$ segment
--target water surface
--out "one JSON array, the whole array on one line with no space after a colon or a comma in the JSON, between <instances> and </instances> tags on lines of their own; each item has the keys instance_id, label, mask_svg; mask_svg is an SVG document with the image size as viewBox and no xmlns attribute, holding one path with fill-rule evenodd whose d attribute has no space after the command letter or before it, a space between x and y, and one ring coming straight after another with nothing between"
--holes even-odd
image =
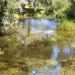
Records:
<instances>
[{"instance_id":1,"label":"water surface","mask_svg":"<svg viewBox=\"0 0 75 75\"><path fill-rule=\"evenodd\" d=\"M24 25L28 25L30 28L31 30L29 31L38 35L39 34L51 35L55 35L56 31L56 29L59 23L55 20L43 19L27 19L24 21ZM58 58L60 54L60 50L61 51L58 45L59 44L52 44L52 47L53 53L50 59L53 61L57 61ZM68 46L64 46L62 50L63 50L64 56L69 56L71 54L71 50L73 50L69 47L71 46L66 45ZM58 68L60 67L60 65L58 62L57 66L58 64L57 68ZM60 68L59 70L57 69L56 70L58 70L59 71L58 73L59 73L58 75L60 75L60 74ZM54 72L52 73L55 75L57 74L55 74L54 73ZM38 72L40 71L38 70L37 70ZM50 72L50 71L49 70L49 72ZM43 73L44 73L44 72L43 71ZM38 74L37 73L37 75L38 75Z\"/></svg>"},{"instance_id":2,"label":"water surface","mask_svg":"<svg viewBox=\"0 0 75 75\"><path fill-rule=\"evenodd\" d=\"M38 33L46 34L50 35L54 33L54 31L56 28L58 24L56 20L43 19L26 19L24 23L26 24L24 25L29 25L31 28L31 32L39 34Z\"/></svg>"}]
</instances>

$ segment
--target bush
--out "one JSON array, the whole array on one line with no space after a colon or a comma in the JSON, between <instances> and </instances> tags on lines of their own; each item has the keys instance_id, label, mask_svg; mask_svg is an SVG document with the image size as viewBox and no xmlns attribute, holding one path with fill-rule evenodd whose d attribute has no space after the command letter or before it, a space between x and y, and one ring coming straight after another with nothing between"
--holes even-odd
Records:
<instances>
[{"instance_id":1,"label":"bush","mask_svg":"<svg viewBox=\"0 0 75 75\"><path fill-rule=\"evenodd\" d=\"M75 6L71 6L67 13L67 17L70 19L74 19L75 17Z\"/></svg>"}]
</instances>

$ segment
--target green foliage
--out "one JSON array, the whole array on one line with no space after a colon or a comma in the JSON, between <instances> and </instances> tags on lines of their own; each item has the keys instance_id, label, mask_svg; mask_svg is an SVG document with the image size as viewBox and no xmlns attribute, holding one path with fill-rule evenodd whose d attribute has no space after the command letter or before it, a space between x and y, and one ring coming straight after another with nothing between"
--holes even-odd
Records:
<instances>
[{"instance_id":1,"label":"green foliage","mask_svg":"<svg viewBox=\"0 0 75 75\"><path fill-rule=\"evenodd\" d=\"M63 20L65 21L62 21L61 25L59 25L58 29L58 33L60 30L61 35L64 35L66 37L74 37L75 33L74 34L75 27L75 23L72 21L69 22L68 20Z\"/></svg>"},{"instance_id":2,"label":"green foliage","mask_svg":"<svg viewBox=\"0 0 75 75\"><path fill-rule=\"evenodd\" d=\"M59 1L61 0L52 0L50 1L48 0L48 4L45 5L45 3L42 4L43 3L40 3L43 9L44 7L44 10L39 10L41 11L37 13L37 11L35 16L38 18L38 17L45 18L50 17L48 18L53 18L60 19L67 18L67 11L68 13L71 5L71 3L69 2L67 2L63 0ZM44 1L43 0L43 2L44 2ZM37 8L38 8L38 7L37 6ZM42 12L44 13L41 13ZM42 15L43 15L43 16L42 17Z\"/></svg>"},{"instance_id":3,"label":"green foliage","mask_svg":"<svg viewBox=\"0 0 75 75\"><path fill-rule=\"evenodd\" d=\"M10 9L14 10L19 8L19 6L20 6L18 1L16 0L6 0L8 1L8 5L7 6L8 10L12 10Z\"/></svg>"},{"instance_id":4,"label":"green foliage","mask_svg":"<svg viewBox=\"0 0 75 75\"><path fill-rule=\"evenodd\" d=\"M8 1L7 5L6 16L7 17L8 17L10 21L10 18L13 22L14 17L15 19L14 14L17 13L17 15L19 11L16 11L19 9L20 5L18 1L14 0L6 0Z\"/></svg>"},{"instance_id":5,"label":"green foliage","mask_svg":"<svg viewBox=\"0 0 75 75\"><path fill-rule=\"evenodd\" d=\"M75 17L75 5L71 5L71 6L67 12L67 17L70 19L74 19Z\"/></svg>"},{"instance_id":6,"label":"green foliage","mask_svg":"<svg viewBox=\"0 0 75 75\"><path fill-rule=\"evenodd\" d=\"M0 0L0 35L3 35L7 33L7 30L6 29L10 28L12 25L12 28L14 24L17 24L18 20L14 15L14 14L18 12L14 12L19 8L19 4L18 1L12 0Z\"/></svg>"},{"instance_id":7,"label":"green foliage","mask_svg":"<svg viewBox=\"0 0 75 75\"><path fill-rule=\"evenodd\" d=\"M20 45L20 41L18 40L16 36L12 35L14 36L7 36L3 37L5 36L1 37L0 38L0 45L1 43L0 47L2 52L4 52L2 56L3 57L5 57L2 59L6 59L4 58L8 59L12 59L12 56L13 58L16 52L17 50L18 52L18 46Z\"/></svg>"},{"instance_id":8,"label":"green foliage","mask_svg":"<svg viewBox=\"0 0 75 75\"><path fill-rule=\"evenodd\" d=\"M5 12L7 5L7 4L5 0L1 1L3 0L0 0L0 26L2 26L3 25L2 20L4 15L5 17ZM1 28L2 27L0 27L0 28Z\"/></svg>"},{"instance_id":9,"label":"green foliage","mask_svg":"<svg viewBox=\"0 0 75 75\"><path fill-rule=\"evenodd\" d=\"M57 28L57 33L56 31L57 35L56 34L55 39L58 41L56 41L59 45L59 46L61 49L65 46L70 46L71 48L71 46L74 47L75 37L75 22L74 22L70 20L63 20L59 26ZM74 46L72 46L72 45L73 45Z\"/></svg>"},{"instance_id":10,"label":"green foliage","mask_svg":"<svg viewBox=\"0 0 75 75\"><path fill-rule=\"evenodd\" d=\"M53 10L53 17L59 19L67 18L66 17L66 12L70 6L70 3L66 2L62 0L63 1L57 0L52 4L52 5L54 9Z\"/></svg>"}]
</instances>

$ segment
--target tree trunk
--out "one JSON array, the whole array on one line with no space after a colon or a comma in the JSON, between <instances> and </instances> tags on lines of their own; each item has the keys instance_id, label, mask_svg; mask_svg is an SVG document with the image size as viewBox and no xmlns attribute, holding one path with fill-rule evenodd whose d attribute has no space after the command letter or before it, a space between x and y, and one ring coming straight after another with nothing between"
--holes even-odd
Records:
<instances>
[{"instance_id":1,"label":"tree trunk","mask_svg":"<svg viewBox=\"0 0 75 75\"><path fill-rule=\"evenodd\" d=\"M71 2L74 7L75 5L75 0L70 0L70 2Z\"/></svg>"},{"instance_id":2,"label":"tree trunk","mask_svg":"<svg viewBox=\"0 0 75 75\"><path fill-rule=\"evenodd\" d=\"M28 0L29 5L30 3L32 1Z\"/></svg>"}]
</instances>

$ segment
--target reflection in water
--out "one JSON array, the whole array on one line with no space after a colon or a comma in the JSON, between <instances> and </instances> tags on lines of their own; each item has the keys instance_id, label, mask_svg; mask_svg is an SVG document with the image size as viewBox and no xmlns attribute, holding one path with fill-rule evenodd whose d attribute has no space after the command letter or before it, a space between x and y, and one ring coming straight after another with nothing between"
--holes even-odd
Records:
<instances>
[{"instance_id":1,"label":"reflection in water","mask_svg":"<svg viewBox=\"0 0 75 75\"><path fill-rule=\"evenodd\" d=\"M56 29L57 24L58 26L57 21L53 20L50 20L46 19L48 20L44 19L39 19L41 20L37 19L26 19L24 23L25 25L29 25L31 28L31 32L36 33L48 34L49 35L53 34L55 29Z\"/></svg>"},{"instance_id":2,"label":"reflection in water","mask_svg":"<svg viewBox=\"0 0 75 75\"><path fill-rule=\"evenodd\" d=\"M72 52L71 53L72 49L72 48L68 46L67 46L63 48L64 55L66 56L70 56Z\"/></svg>"},{"instance_id":3,"label":"reflection in water","mask_svg":"<svg viewBox=\"0 0 75 75\"><path fill-rule=\"evenodd\" d=\"M55 45L53 47L53 53L51 59L53 61L54 61L58 58L60 53L59 46ZM72 53L72 48L68 46L64 47L63 48L64 57L65 55L66 57L71 55Z\"/></svg>"},{"instance_id":4,"label":"reflection in water","mask_svg":"<svg viewBox=\"0 0 75 75\"><path fill-rule=\"evenodd\" d=\"M28 74L31 75L61 75L60 67L59 66L53 69L49 68L50 69L44 71L42 70L34 69L31 71L32 72Z\"/></svg>"},{"instance_id":5,"label":"reflection in water","mask_svg":"<svg viewBox=\"0 0 75 75\"><path fill-rule=\"evenodd\" d=\"M25 22L24 20L23 25L25 25L29 27L30 27L31 31L32 32L38 34L38 33L41 34L46 34L50 36L50 35L54 35L55 31L56 28L58 24L57 21L53 20L43 19L25 19ZM51 60L56 60L57 59L59 55L59 50L60 52L59 47L60 46L54 45L53 48L53 54L51 58ZM70 53L71 49L71 48L67 46L63 48L63 52L65 56L68 55L70 55L71 51ZM22 23L21 21L20 23Z\"/></svg>"},{"instance_id":6,"label":"reflection in water","mask_svg":"<svg viewBox=\"0 0 75 75\"><path fill-rule=\"evenodd\" d=\"M38 20L38 19L26 19L23 25L26 25L27 26L27 25L30 26L31 32L38 34L38 33L41 33L41 34L54 35L56 27L57 27L58 23L55 20L44 20L44 19ZM56 59L59 57L59 54L60 54L60 49L58 45L54 45L52 46L53 54L52 54L51 59L52 61L56 61ZM68 55L69 56L71 54L71 50L72 50L70 47L67 46L65 47L65 46L63 47L63 52L66 57ZM60 68L61 68L60 64L58 63L55 66L57 66L51 75L60 75ZM40 72L43 72L43 75L45 74L46 75L45 73L49 73L48 75L50 75L51 70L49 69L49 71L45 72L44 71L40 71L40 70L34 70L34 69L32 70L32 74L35 74L37 72L39 73L37 75L39 75ZM37 49L35 48L35 49ZM41 51L41 50L39 49ZM55 72L55 71L57 71ZM59 72L57 73L57 72ZM54 74L55 73L55 74ZM30 75L31 75L31 74Z\"/></svg>"},{"instance_id":7,"label":"reflection in water","mask_svg":"<svg viewBox=\"0 0 75 75\"><path fill-rule=\"evenodd\" d=\"M53 53L51 59L53 61L54 61L58 58L59 54L59 49L57 45L53 46Z\"/></svg>"},{"instance_id":8,"label":"reflection in water","mask_svg":"<svg viewBox=\"0 0 75 75\"><path fill-rule=\"evenodd\" d=\"M54 35L55 31L56 28L58 24L57 21L53 20L43 19L25 19L25 22L24 20L23 25L25 25L29 27L30 27L31 31L32 32L38 34L38 33L41 34L46 34L50 36L50 35ZM59 46L58 45L54 45L53 48L53 54L51 58L51 60L56 60L58 58L60 51L59 53L60 49L59 51ZM68 55L70 55L71 51L71 48L67 46L63 48L63 52L65 56ZM21 21L20 23L22 23Z\"/></svg>"},{"instance_id":9,"label":"reflection in water","mask_svg":"<svg viewBox=\"0 0 75 75\"><path fill-rule=\"evenodd\" d=\"M56 26L57 24L58 23L54 20L50 20L46 19L48 20L44 19L26 19L25 22L26 22L32 26L50 26L48 27L52 26Z\"/></svg>"}]
</instances>

